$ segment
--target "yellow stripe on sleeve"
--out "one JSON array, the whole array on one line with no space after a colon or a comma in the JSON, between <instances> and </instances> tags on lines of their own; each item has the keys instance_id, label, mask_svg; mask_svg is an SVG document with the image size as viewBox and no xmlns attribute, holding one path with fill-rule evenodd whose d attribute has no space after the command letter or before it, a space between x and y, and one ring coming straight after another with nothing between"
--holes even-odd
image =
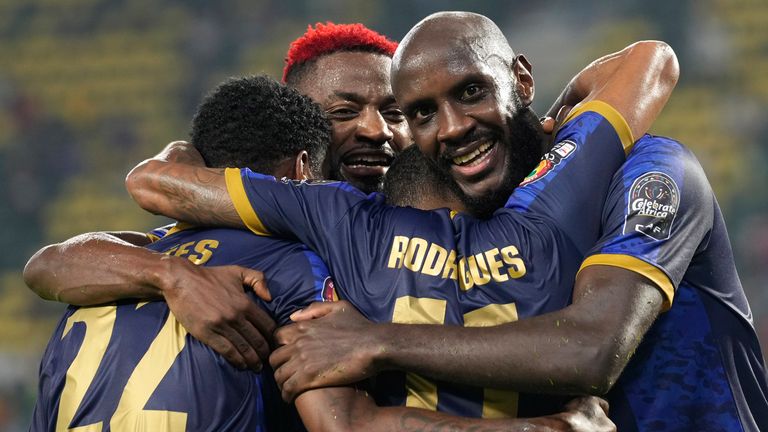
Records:
<instances>
[{"instance_id":1,"label":"yellow stripe on sleeve","mask_svg":"<svg viewBox=\"0 0 768 432\"><path fill-rule=\"evenodd\" d=\"M666 311L671 307L674 296L674 287L670 278L662 271L657 267L630 255L618 254L599 254L588 257L581 265L579 272L588 266L597 265L604 265L622 268L635 272L651 280L660 290L664 298L663 301L662 311Z\"/></svg>"},{"instance_id":2,"label":"yellow stripe on sleeve","mask_svg":"<svg viewBox=\"0 0 768 432\"><path fill-rule=\"evenodd\" d=\"M246 226L253 232L258 235L269 236L270 234L260 219L251 205L246 193L240 173L240 169L236 168L225 168L225 179L228 193L239 216Z\"/></svg>"},{"instance_id":3,"label":"yellow stripe on sleeve","mask_svg":"<svg viewBox=\"0 0 768 432\"><path fill-rule=\"evenodd\" d=\"M191 224L182 222L177 222L174 226L169 229L165 235L166 236L168 236L184 230L190 229L195 227Z\"/></svg>"},{"instance_id":4,"label":"yellow stripe on sleeve","mask_svg":"<svg viewBox=\"0 0 768 432\"><path fill-rule=\"evenodd\" d=\"M628 124L621 114L614 108L607 103L599 100L593 100L577 106L571 111L563 122L563 126L568 123L580 114L590 111L595 112L601 115L611 124L618 135L626 155L632 148L635 140L630 129Z\"/></svg>"}]
</instances>

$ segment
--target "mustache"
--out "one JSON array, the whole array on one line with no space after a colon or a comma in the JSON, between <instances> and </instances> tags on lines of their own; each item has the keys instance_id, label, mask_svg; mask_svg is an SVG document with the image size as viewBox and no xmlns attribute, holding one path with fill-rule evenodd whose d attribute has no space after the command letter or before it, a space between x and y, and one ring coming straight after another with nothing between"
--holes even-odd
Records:
<instances>
[{"instance_id":1,"label":"mustache","mask_svg":"<svg viewBox=\"0 0 768 432\"><path fill-rule=\"evenodd\" d=\"M489 141L501 141L501 134L487 129L485 130L474 130L468 133L460 139L446 144L446 151L439 157L440 159L451 160L454 156L455 150L476 142Z\"/></svg>"}]
</instances>

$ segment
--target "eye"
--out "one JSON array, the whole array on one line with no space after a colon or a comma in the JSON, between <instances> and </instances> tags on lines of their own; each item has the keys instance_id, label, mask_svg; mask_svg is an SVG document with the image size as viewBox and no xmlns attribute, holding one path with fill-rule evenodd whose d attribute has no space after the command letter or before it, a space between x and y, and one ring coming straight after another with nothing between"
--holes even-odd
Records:
<instances>
[{"instance_id":1,"label":"eye","mask_svg":"<svg viewBox=\"0 0 768 432\"><path fill-rule=\"evenodd\" d=\"M342 121L349 120L354 118L358 116L358 111L354 109L347 107L339 107L337 108L333 108L325 112L330 120L338 120Z\"/></svg>"},{"instance_id":2,"label":"eye","mask_svg":"<svg viewBox=\"0 0 768 432\"><path fill-rule=\"evenodd\" d=\"M390 107L382 111L381 113L385 120L389 122L396 123L402 122L405 118L403 112L398 108L394 107Z\"/></svg>"},{"instance_id":3,"label":"eye","mask_svg":"<svg viewBox=\"0 0 768 432\"><path fill-rule=\"evenodd\" d=\"M434 113L434 109L428 106L417 106L412 109L409 113L409 118L410 118L417 123L424 123L428 121L432 117Z\"/></svg>"},{"instance_id":4,"label":"eye","mask_svg":"<svg viewBox=\"0 0 768 432\"><path fill-rule=\"evenodd\" d=\"M470 101L476 99L484 94L484 88L477 84L470 84L464 88L460 97L461 101Z\"/></svg>"}]
</instances>

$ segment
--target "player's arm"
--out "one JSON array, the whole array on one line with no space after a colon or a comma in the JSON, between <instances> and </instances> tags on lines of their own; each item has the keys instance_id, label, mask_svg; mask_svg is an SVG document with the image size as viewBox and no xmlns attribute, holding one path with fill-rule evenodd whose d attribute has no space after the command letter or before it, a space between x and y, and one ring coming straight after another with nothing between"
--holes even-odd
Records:
<instances>
[{"instance_id":1,"label":"player's arm","mask_svg":"<svg viewBox=\"0 0 768 432\"><path fill-rule=\"evenodd\" d=\"M367 321L348 304L316 303L293 317L297 319L320 317L281 328L276 334L278 343L288 343L271 354L270 361L276 369L275 376L287 400L306 389L357 381L387 370L403 370L442 380L476 386L513 389L521 391L571 394L603 394L608 391L628 361L647 329L661 310L663 297L653 282L631 271L614 267L592 266L584 269L577 278L573 304L559 311L493 327L486 328L432 325L376 324Z\"/></svg>"},{"instance_id":2,"label":"player's arm","mask_svg":"<svg viewBox=\"0 0 768 432\"><path fill-rule=\"evenodd\" d=\"M170 144L159 154L142 162L129 173L126 179L126 188L136 202L144 209L155 214L161 214L173 219L199 225L224 226L239 228L246 228L228 195L223 169L207 168L202 158L192 145L185 142L178 141Z\"/></svg>"},{"instance_id":3,"label":"player's arm","mask_svg":"<svg viewBox=\"0 0 768 432\"><path fill-rule=\"evenodd\" d=\"M639 41L618 52L609 54L596 60L587 66L572 79L545 115L555 118L562 106L577 106L593 100L599 100L607 103L617 110L627 122L634 138L638 138L646 132L666 103L679 77L679 67L675 53L666 43L658 41Z\"/></svg>"},{"instance_id":4,"label":"player's arm","mask_svg":"<svg viewBox=\"0 0 768 432\"><path fill-rule=\"evenodd\" d=\"M292 344L276 350L269 361L277 368L275 375L288 399L296 389L342 383L349 374L355 381L391 368L408 370L437 378L477 385L544 392L579 393L602 393L610 389L649 327L661 312L671 306L676 287L682 279L693 255L712 227L713 215L712 194L703 171L693 157L679 145L651 137L634 151L622 172L613 182L602 225L605 234L584 262L575 282L573 304L559 311L494 327L470 328L447 326L372 324L363 319L348 305L316 304L295 315L294 319L322 318L285 327L276 335L279 342ZM647 217L627 208L627 196L647 197L639 187L650 174L655 179L655 196L666 197L664 205L673 210L660 219L653 220L649 229ZM335 356L333 366L322 364L322 346L315 341L334 340L331 356ZM663 156L656 150L663 144Z\"/></svg>"},{"instance_id":5,"label":"player's arm","mask_svg":"<svg viewBox=\"0 0 768 432\"><path fill-rule=\"evenodd\" d=\"M678 77L677 61L673 51L663 42L637 42L619 52L590 64L577 77L571 87L578 88L577 96L564 96L561 103L579 102L570 112L555 136L555 145L534 170L512 194L505 207L546 220L571 239L579 250L586 252L594 243L599 234L599 222L611 179L637 138L645 132L667 101ZM521 74L518 79L523 80L526 74Z\"/></svg>"},{"instance_id":6,"label":"player's arm","mask_svg":"<svg viewBox=\"0 0 768 432\"><path fill-rule=\"evenodd\" d=\"M179 321L191 334L214 349L236 366L259 369L269 354L269 341L275 325L271 318L245 294L244 289L254 290L260 297L268 300L269 296L262 272L236 266L204 267L194 265L187 259L162 254L134 245L107 233L89 233L80 235L61 243L44 247L31 258L24 269L24 279L28 286L42 298L78 305L96 305L127 298L164 299ZM138 238L135 233L122 238Z\"/></svg>"},{"instance_id":7,"label":"player's arm","mask_svg":"<svg viewBox=\"0 0 768 432\"><path fill-rule=\"evenodd\" d=\"M95 232L79 235L61 243L53 244L42 248L32 256L24 268L23 277L30 289L44 299L83 306L96 305L114 301L125 298L162 299L162 293L158 286L160 282L161 269L168 260L161 260L165 256L139 246L149 243L148 237L144 234L130 232L112 233Z\"/></svg>"},{"instance_id":8,"label":"player's arm","mask_svg":"<svg viewBox=\"0 0 768 432\"><path fill-rule=\"evenodd\" d=\"M298 239L328 259L323 250L341 218L346 216L350 208L366 199L365 194L342 182L330 182L322 184L286 182L245 169L213 169L202 166L201 161L189 156L196 152L189 144L176 142L172 144L160 154L141 163L127 176L126 185L130 194L142 208L156 214L162 214L171 218L200 225L246 228L260 235L270 235L282 238Z\"/></svg>"},{"instance_id":9,"label":"player's arm","mask_svg":"<svg viewBox=\"0 0 768 432\"><path fill-rule=\"evenodd\" d=\"M337 387L309 391L296 398L296 405L303 422L309 431L356 431L365 430L370 432L383 431L476 431L528 431L532 432L579 431L589 432L614 431L616 426L607 418L607 403L597 398L580 398L569 403L564 412L543 417L525 419L521 418L507 419L478 419L457 417L443 413L413 408L395 407L377 407L371 397L364 391L349 387Z\"/></svg>"}]
</instances>

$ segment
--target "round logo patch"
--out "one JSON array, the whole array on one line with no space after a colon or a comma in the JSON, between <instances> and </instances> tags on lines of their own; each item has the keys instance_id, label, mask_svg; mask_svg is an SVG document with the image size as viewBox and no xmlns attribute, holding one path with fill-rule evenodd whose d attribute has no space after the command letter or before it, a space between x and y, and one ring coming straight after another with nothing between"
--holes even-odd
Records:
<instances>
[{"instance_id":1,"label":"round logo patch","mask_svg":"<svg viewBox=\"0 0 768 432\"><path fill-rule=\"evenodd\" d=\"M641 233L656 240L667 240L670 236L671 228L679 206L679 190L673 179L661 172L650 172L641 176L634 181L630 189L628 199L628 210L624 226L624 235L633 231Z\"/></svg>"}]
</instances>

